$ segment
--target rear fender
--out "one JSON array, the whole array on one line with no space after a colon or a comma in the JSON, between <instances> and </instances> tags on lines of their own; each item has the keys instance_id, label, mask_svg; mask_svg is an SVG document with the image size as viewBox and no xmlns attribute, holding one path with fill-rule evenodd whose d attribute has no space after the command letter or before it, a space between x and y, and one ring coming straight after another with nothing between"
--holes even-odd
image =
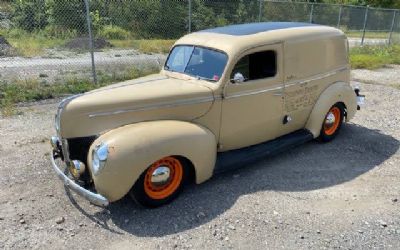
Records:
<instances>
[{"instance_id":1,"label":"rear fender","mask_svg":"<svg viewBox=\"0 0 400 250\"><path fill-rule=\"evenodd\" d=\"M187 122L179 121L150 121L124 126L108 132L99 137L92 145L89 151L88 160L89 167L92 167L92 151L94 147L102 143L107 143L109 150L108 158L104 167L97 175L92 175L97 192L107 197L111 202L119 199L126 195L143 172L153 163L161 158L173 155L182 156L190 160L195 169L196 183L200 183L210 178L212 175L216 159L217 146L216 139L213 133L207 129L199 125Z\"/></svg>"},{"instance_id":2,"label":"rear fender","mask_svg":"<svg viewBox=\"0 0 400 250\"><path fill-rule=\"evenodd\" d=\"M319 97L313 108L305 127L308 130L313 134L314 138L316 138L320 135L320 131L324 120L326 115L331 107L336 103L340 102L344 104L346 108L346 121L348 121L354 117L357 108L357 104L356 95L354 91L351 86L347 83L343 82L336 82L325 89Z\"/></svg>"}]
</instances>

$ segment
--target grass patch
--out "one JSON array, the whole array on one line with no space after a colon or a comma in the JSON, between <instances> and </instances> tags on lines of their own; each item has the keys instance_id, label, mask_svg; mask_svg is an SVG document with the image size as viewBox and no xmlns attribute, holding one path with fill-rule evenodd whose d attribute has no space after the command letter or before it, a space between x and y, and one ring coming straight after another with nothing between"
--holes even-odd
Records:
<instances>
[{"instance_id":1,"label":"grass patch","mask_svg":"<svg viewBox=\"0 0 400 250\"><path fill-rule=\"evenodd\" d=\"M400 85L398 84L393 84L389 85L391 86L399 90L400 90Z\"/></svg>"},{"instance_id":2,"label":"grass patch","mask_svg":"<svg viewBox=\"0 0 400 250\"><path fill-rule=\"evenodd\" d=\"M366 31L365 34L365 38L369 38L384 39L388 39L390 32L375 32ZM346 36L354 38L361 38L363 33L362 31L345 31Z\"/></svg>"},{"instance_id":3,"label":"grass patch","mask_svg":"<svg viewBox=\"0 0 400 250\"><path fill-rule=\"evenodd\" d=\"M50 31L43 31L30 33L20 29L13 29L9 30L0 30L0 35L3 35L6 39L16 51L16 55L27 57L31 57L43 55L45 49L54 48L60 46L64 44L66 40L65 38L61 38L51 37Z\"/></svg>"},{"instance_id":4,"label":"grass patch","mask_svg":"<svg viewBox=\"0 0 400 250\"><path fill-rule=\"evenodd\" d=\"M24 37L26 38L14 39L16 38L7 39L12 46L16 49L18 55L25 57L29 57L40 56L44 54L44 49L54 48L61 45L65 43L65 40L61 39L50 39L42 37L41 38L31 37Z\"/></svg>"},{"instance_id":5,"label":"grass patch","mask_svg":"<svg viewBox=\"0 0 400 250\"><path fill-rule=\"evenodd\" d=\"M95 85L88 79L70 78L63 82L59 82L50 84L45 81L36 80L16 81L11 84L9 83L0 83L0 113L4 116L8 116L16 114L16 104L22 102L28 102L54 98L70 94L75 94L82 93L101 87L117 82L136 78L158 72L160 70L155 67L148 67L146 68L133 68L117 74L114 74L99 72L99 84Z\"/></svg>"},{"instance_id":6,"label":"grass patch","mask_svg":"<svg viewBox=\"0 0 400 250\"><path fill-rule=\"evenodd\" d=\"M131 37L131 36L130 32L118 26L109 25L105 25L100 32L100 36L105 38L108 39L120 39L118 40L127 39Z\"/></svg>"},{"instance_id":7,"label":"grass patch","mask_svg":"<svg viewBox=\"0 0 400 250\"><path fill-rule=\"evenodd\" d=\"M73 30L66 30L53 26L49 26L44 29L32 32L28 32L24 30L15 28L8 30L0 30L0 35L4 36L14 49L16 54L20 56L27 57L41 56L45 54L45 49L50 49L63 47L70 40L79 36L77 32ZM150 54L155 53L159 53L164 54L168 53L170 49L176 40L172 40L152 39L148 40L144 39L133 39L128 31L118 27L109 25L104 27L104 29L99 33L100 37L104 37L110 41L114 48L124 48L135 49L142 53Z\"/></svg>"},{"instance_id":8,"label":"grass patch","mask_svg":"<svg viewBox=\"0 0 400 250\"><path fill-rule=\"evenodd\" d=\"M388 64L400 64L400 45L395 45L393 46L367 46L352 48L350 51L350 62L353 69L375 69L380 68Z\"/></svg>"},{"instance_id":9,"label":"grass patch","mask_svg":"<svg viewBox=\"0 0 400 250\"><path fill-rule=\"evenodd\" d=\"M114 47L119 48L132 48L137 50L143 53L151 54L152 53L159 53L164 54L168 53L171 48L175 42L177 40L140 40L128 39L126 40L110 40L111 43Z\"/></svg>"}]
</instances>

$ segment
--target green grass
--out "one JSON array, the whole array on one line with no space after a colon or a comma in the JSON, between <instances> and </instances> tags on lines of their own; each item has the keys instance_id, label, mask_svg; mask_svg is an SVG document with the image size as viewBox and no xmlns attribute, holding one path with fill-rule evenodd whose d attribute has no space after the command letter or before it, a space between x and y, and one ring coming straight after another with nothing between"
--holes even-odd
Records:
<instances>
[{"instance_id":1,"label":"green grass","mask_svg":"<svg viewBox=\"0 0 400 250\"><path fill-rule=\"evenodd\" d=\"M61 39L50 39L42 37L36 38L38 37L26 37L17 39L13 38L7 39L9 42L16 50L17 55L19 55L25 57L29 57L40 56L44 54L45 49L55 48L65 43L65 40Z\"/></svg>"},{"instance_id":2,"label":"green grass","mask_svg":"<svg viewBox=\"0 0 400 250\"><path fill-rule=\"evenodd\" d=\"M367 46L352 48L350 51L350 62L353 69L377 69L389 64L400 64L400 45L396 45L392 46Z\"/></svg>"},{"instance_id":3,"label":"green grass","mask_svg":"<svg viewBox=\"0 0 400 250\"><path fill-rule=\"evenodd\" d=\"M45 29L33 32L28 32L24 30L15 28L8 30L0 30L0 35L4 36L14 49L13 53L9 56L16 55L25 57L44 56L46 49L61 48L69 41L74 38L79 36L76 31L70 30L66 30L48 25ZM164 54L169 52L170 49L176 40L149 39L136 39L132 38L130 33L116 26L107 26L100 32L100 36L103 36L110 41L114 48L120 48L135 49L142 53L150 54L155 53L160 53Z\"/></svg>"},{"instance_id":4,"label":"green grass","mask_svg":"<svg viewBox=\"0 0 400 250\"><path fill-rule=\"evenodd\" d=\"M4 30L0 30L0 35L3 35L12 46L16 53L12 53L19 56L28 57L43 56L46 49L60 48L76 34L65 32L66 34L57 38L48 34L57 33L52 30L50 32L44 31L29 33L23 30L17 29L13 29L8 31ZM125 39L113 39L109 40L114 47L115 48L135 49L142 53L150 54L155 53L159 53L163 54L168 53L175 41L176 40L159 40L161 39L148 40L132 39L129 38Z\"/></svg>"},{"instance_id":5,"label":"green grass","mask_svg":"<svg viewBox=\"0 0 400 250\"><path fill-rule=\"evenodd\" d=\"M366 31L365 34L365 38L369 38L384 39L388 39L390 33L388 32L374 32ZM344 31L346 35L346 36L354 38L361 38L363 32L361 31Z\"/></svg>"},{"instance_id":6,"label":"green grass","mask_svg":"<svg viewBox=\"0 0 400 250\"><path fill-rule=\"evenodd\" d=\"M168 53L170 49L175 42L175 40L143 40L131 39L128 39L124 40L110 40L111 44L117 48L132 48L144 53L150 54L151 53L161 53L163 54Z\"/></svg>"},{"instance_id":7,"label":"green grass","mask_svg":"<svg viewBox=\"0 0 400 250\"><path fill-rule=\"evenodd\" d=\"M29 80L23 81L19 80L12 83L0 83L0 113L4 116L9 116L17 113L16 104L23 102L28 102L54 98L70 94L74 94L81 93L104 86L117 82L136 78L158 72L159 69L154 67L150 67L146 68L134 68L124 71L123 73L113 74L102 72L98 72L99 84L95 85L88 79L71 78L63 82L58 82L50 84L44 81L34 80Z\"/></svg>"},{"instance_id":8,"label":"green grass","mask_svg":"<svg viewBox=\"0 0 400 250\"><path fill-rule=\"evenodd\" d=\"M44 54L45 49L55 48L62 45L66 42L66 38L60 38L52 37L44 31L30 33L20 29L12 29L10 30L0 30L0 35L3 35L15 50L15 54L21 56L25 57L29 57L40 56ZM56 32L52 30L51 32Z\"/></svg>"}]
</instances>

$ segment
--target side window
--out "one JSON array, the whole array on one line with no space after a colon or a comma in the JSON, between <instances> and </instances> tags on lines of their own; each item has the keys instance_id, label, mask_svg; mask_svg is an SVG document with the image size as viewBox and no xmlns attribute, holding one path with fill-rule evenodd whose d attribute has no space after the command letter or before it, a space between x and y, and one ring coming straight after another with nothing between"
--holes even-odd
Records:
<instances>
[{"instance_id":1,"label":"side window","mask_svg":"<svg viewBox=\"0 0 400 250\"><path fill-rule=\"evenodd\" d=\"M240 59L235 66L231 74L231 79L233 79L236 73L241 73L244 77L246 81L254 80L272 77L276 76L277 70L277 56L275 51L269 50L267 51L258 52L251 54L247 55Z\"/></svg>"}]
</instances>

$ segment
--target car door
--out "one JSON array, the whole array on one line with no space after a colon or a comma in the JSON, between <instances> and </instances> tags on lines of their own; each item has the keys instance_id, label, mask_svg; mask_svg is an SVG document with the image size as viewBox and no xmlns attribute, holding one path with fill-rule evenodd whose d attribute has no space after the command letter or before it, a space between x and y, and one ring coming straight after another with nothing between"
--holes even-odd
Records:
<instances>
[{"instance_id":1,"label":"car door","mask_svg":"<svg viewBox=\"0 0 400 250\"><path fill-rule=\"evenodd\" d=\"M222 103L221 127L220 136L220 151L224 151L252 145L275 138L282 135L281 129L283 125L283 94L284 90L283 77L283 47L280 42L279 44L268 45L250 49L244 52L232 63L233 67L228 68L231 80L226 83L224 90L224 97ZM233 77L238 80L236 82L232 81Z\"/></svg>"}]
</instances>

